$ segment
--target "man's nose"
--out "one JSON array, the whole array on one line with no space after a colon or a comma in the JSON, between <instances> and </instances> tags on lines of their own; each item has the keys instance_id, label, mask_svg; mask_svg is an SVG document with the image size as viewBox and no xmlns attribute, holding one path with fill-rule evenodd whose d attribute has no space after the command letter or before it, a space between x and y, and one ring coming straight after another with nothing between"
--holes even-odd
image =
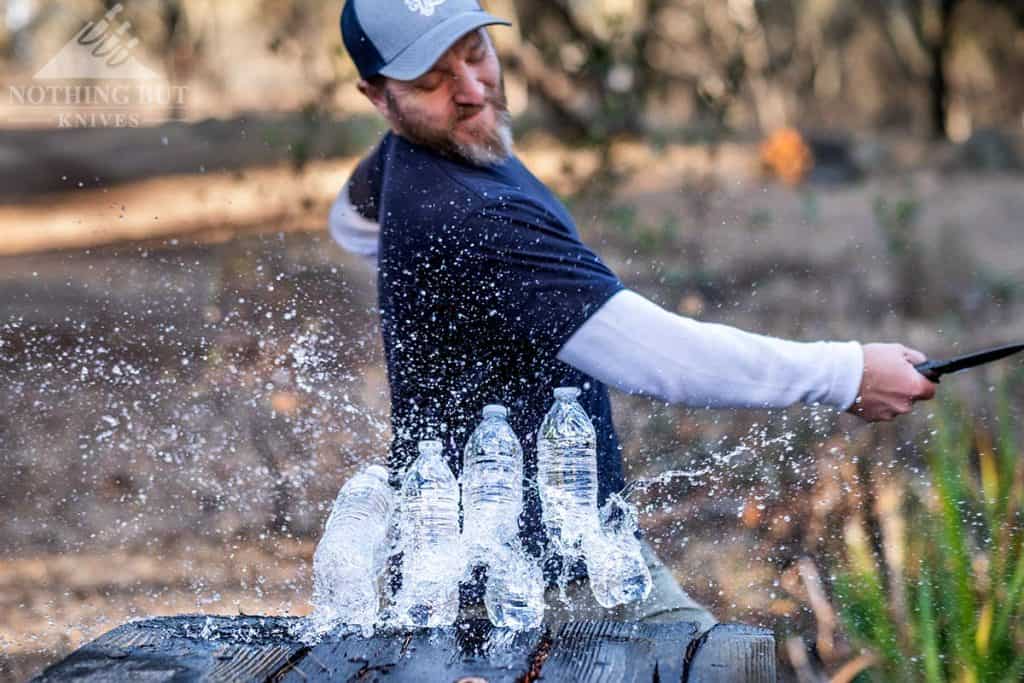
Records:
<instances>
[{"instance_id":1,"label":"man's nose","mask_svg":"<svg viewBox=\"0 0 1024 683\"><path fill-rule=\"evenodd\" d=\"M454 79L454 100L456 104L463 106L480 106L486 103L486 85L477 75L476 70L464 64L461 68L457 69Z\"/></svg>"}]
</instances>

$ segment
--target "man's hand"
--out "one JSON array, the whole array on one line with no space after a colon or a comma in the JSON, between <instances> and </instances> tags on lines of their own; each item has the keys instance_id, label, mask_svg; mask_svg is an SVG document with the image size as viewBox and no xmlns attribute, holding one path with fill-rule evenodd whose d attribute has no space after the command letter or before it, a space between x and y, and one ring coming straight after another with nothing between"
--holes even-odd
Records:
<instances>
[{"instance_id":1,"label":"man's hand","mask_svg":"<svg viewBox=\"0 0 1024 683\"><path fill-rule=\"evenodd\" d=\"M898 344L868 344L863 346L864 358L864 370L858 397L848 411L870 422L891 420L897 416L910 412L914 401L932 399L937 386L912 367L927 360L926 356L920 352Z\"/></svg>"}]
</instances>

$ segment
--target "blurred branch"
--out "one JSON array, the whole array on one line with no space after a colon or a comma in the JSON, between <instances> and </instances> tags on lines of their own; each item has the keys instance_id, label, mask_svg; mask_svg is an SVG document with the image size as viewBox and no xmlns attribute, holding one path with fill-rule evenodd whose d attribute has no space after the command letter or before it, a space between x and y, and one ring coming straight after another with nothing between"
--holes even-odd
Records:
<instances>
[{"instance_id":1,"label":"blurred branch","mask_svg":"<svg viewBox=\"0 0 1024 683\"><path fill-rule=\"evenodd\" d=\"M791 636L785 640L784 645L791 666L795 674L798 683L823 683L824 679L816 672L809 659L806 647L802 639L798 636Z\"/></svg>"},{"instance_id":2,"label":"blurred branch","mask_svg":"<svg viewBox=\"0 0 1024 683\"><path fill-rule=\"evenodd\" d=\"M842 667L830 678L829 683L852 683L863 672L877 663L878 659L873 653L865 653L856 657L852 660L848 662Z\"/></svg>"},{"instance_id":3,"label":"blurred branch","mask_svg":"<svg viewBox=\"0 0 1024 683\"><path fill-rule=\"evenodd\" d=\"M548 0L542 4L547 12L558 20L564 28L568 30L573 39L589 46L602 42L600 38L588 30L584 26L578 19L573 11L566 5L565 0Z\"/></svg>"},{"instance_id":4,"label":"blurred branch","mask_svg":"<svg viewBox=\"0 0 1024 683\"><path fill-rule=\"evenodd\" d=\"M520 3L525 39L521 54L511 60L523 73L530 87L553 112L559 124L577 136L600 142L622 132L639 132L649 94L664 76L647 59L648 50L660 28L652 18L673 0L651 0L634 14L641 20L626 22L626 31L611 30L604 32L592 28L566 0L545 1L525 0ZM579 62L566 67L561 64L567 49L579 52ZM609 26L623 27L611 17Z\"/></svg>"},{"instance_id":5,"label":"blurred branch","mask_svg":"<svg viewBox=\"0 0 1024 683\"><path fill-rule=\"evenodd\" d=\"M817 623L816 647L820 656L827 661L831 661L834 655L835 645L835 630L838 620L822 585L820 575L814 562L809 557L802 557L799 562L799 573L807 591L809 601Z\"/></svg>"},{"instance_id":6,"label":"blurred branch","mask_svg":"<svg viewBox=\"0 0 1024 683\"><path fill-rule=\"evenodd\" d=\"M583 90L570 80L565 73L550 66L536 45L528 41L524 41L518 54L511 54L508 59L509 66L520 69L532 91L536 93L558 119L557 124L578 132L587 131L595 107Z\"/></svg>"},{"instance_id":7,"label":"blurred branch","mask_svg":"<svg viewBox=\"0 0 1024 683\"><path fill-rule=\"evenodd\" d=\"M891 48L899 58L898 63L907 75L919 78L927 77L931 72L932 67L931 58L927 50L928 42L922 24L920 9L908 6L907 0L895 0L891 2L883 2L879 8L878 16L882 19L883 34Z\"/></svg>"},{"instance_id":8,"label":"blurred branch","mask_svg":"<svg viewBox=\"0 0 1024 683\"><path fill-rule=\"evenodd\" d=\"M960 0L940 0L939 26L937 27L938 35L933 41L930 52L932 65L930 82L931 104L930 109L933 135L942 138L949 138L948 126L949 88L947 69L953 28L952 24L953 14Z\"/></svg>"},{"instance_id":9,"label":"blurred branch","mask_svg":"<svg viewBox=\"0 0 1024 683\"><path fill-rule=\"evenodd\" d=\"M665 6L669 4L671 0L649 0L646 15L647 19L636 33L633 42L633 46L635 57L635 76L634 81L637 91L645 96L650 94L659 77L648 58L649 48L657 34L656 18Z\"/></svg>"},{"instance_id":10,"label":"blurred branch","mask_svg":"<svg viewBox=\"0 0 1024 683\"><path fill-rule=\"evenodd\" d=\"M960 0L919 0L912 2L905 0L883 2L877 16L882 17L883 34L898 58L897 62L907 76L916 79L927 79L929 95L929 117L933 135L939 138L948 138L947 121L948 117L949 91L947 67L951 51L954 13L960 4Z\"/></svg>"}]
</instances>

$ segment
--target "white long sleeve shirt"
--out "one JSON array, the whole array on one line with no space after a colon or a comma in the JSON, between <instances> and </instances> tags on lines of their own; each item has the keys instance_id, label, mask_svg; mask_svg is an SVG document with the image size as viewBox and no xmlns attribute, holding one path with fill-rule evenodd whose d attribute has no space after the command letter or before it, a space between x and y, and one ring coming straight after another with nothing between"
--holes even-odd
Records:
<instances>
[{"instance_id":1,"label":"white long sleeve shirt","mask_svg":"<svg viewBox=\"0 0 1024 683\"><path fill-rule=\"evenodd\" d=\"M557 358L603 383L629 393L645 394L668 402L695 407L739 408L776 408L798 403L830 405L843 411L850 407L858 394L863 372L863 352L857 342L796 342L750 333L725 325L696 321L668 311L629 289L617 293L585 321L561 348ZM366 218L350 203L347 184L339 193L329 214L329 233L345 250L360 255L375 267L380 225Z\"/></svg>"}]
</instances>

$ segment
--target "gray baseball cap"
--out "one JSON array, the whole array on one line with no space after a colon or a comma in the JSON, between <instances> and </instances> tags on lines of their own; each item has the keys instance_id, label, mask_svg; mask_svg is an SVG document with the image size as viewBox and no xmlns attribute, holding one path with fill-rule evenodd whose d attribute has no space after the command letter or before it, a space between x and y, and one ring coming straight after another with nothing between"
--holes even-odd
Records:
<instances>
[{"instance_id":1,"label":"gray baseball cap","mask_svg":"<svg viewBox=\"0 0 1024 683\"><path fill-rule=\"evenodd\" d=\"M398 80L414 80L428 71L444 52L467 33L483 26L496 24L511 25L507 22L484 11L477 0L346 0L340 20L343 41L362 78L381 75Z\"/></svg>"}]
</instances>

